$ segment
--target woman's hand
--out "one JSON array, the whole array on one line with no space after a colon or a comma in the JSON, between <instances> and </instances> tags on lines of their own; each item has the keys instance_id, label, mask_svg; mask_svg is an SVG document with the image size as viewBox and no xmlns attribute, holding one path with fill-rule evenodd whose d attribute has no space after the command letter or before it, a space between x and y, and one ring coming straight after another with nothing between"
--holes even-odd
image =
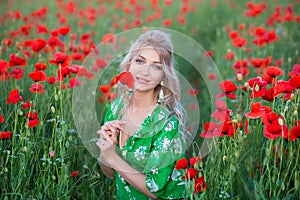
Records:
<instances>
[{"instance_id":1,"label":"woman's hand","mask_svg":"<svg viewBox=\"0 0 300 200\"><path fill-rule=\"evenodd\" d=\"M102 132L106 132L112 139L115 145L116 143L117 145L117 137L120 132L120 131L124 131L124 126L126 122L124 121L117 120L113 120L113 121L106 122L97 133L97 134L101 134Z\"/></svg>"},{"instance_id":2,"label":"woman's hand","mask_svg":"<svg viewBox=\"0 0 300 200\"><path fill-rule=\"evenodd\" d=\"M97 133L100 137L96 144L101 150L100 162L109 166L111 166L111 161L112 163L114 159L117 154L116 154L115 150L115 146L118 142L117 139L117 135L118 135L120 131L124 131L123 127L125 123L124 121L117 120L113 120L115 121L106 122Z\"/></svg>"}]
</instances>

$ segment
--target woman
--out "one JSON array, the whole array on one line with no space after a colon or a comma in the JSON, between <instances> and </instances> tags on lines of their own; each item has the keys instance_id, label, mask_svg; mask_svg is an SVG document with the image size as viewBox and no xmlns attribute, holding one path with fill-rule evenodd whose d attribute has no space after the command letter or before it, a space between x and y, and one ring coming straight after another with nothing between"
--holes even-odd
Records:
<instances>
[{"instance_id":1,"label":"woman","mask_svg":"<svg viewBox=\"0 0 300 200\"><path fill-rule=\"evenodd\" d=\"M185 113L180 103L180 89L179 82L174 69L173 47L168 34L161 31L153 30L142 34L132 46L128 53L121 64L123 70L131 73L135 81L133 91L129 91L124 85L120 87L121 97L117 99L109 105L107 111L104 121L105 123L97 133L100 135L97 145L101 149L100 162L101 169L106 176L110 178L116 178L117 194L117 199L177 199L184 198L185 192L185 186L182 172L173 169L177 160L181 159L184 155L186 134L184 127Z\"/></svg>"}]
</instances>

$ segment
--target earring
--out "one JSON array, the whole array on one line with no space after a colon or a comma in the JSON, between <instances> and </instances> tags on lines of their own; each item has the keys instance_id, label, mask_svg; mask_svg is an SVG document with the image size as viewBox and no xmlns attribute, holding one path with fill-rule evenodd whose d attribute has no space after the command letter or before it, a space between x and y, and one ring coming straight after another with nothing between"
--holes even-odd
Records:
<instances>
[{"instance_id":1,"label":"earring","mask_svg":"<svg viewBox=\"0 0 300 200\"><path fill-rule=\"evenodd\" d=\"M163 87L163 81L161 81L160 86L161 84L161 89L160 89L158 103L160 103L164 102L164 98Z\"/></svg>"},{"instance_id":2,"label":"earring","mask_svg":"<svg viewBox=\"0 0 300 200\"><path fill-rule=\"evenodd\" d=\"M127 91L128 96L130 96L133 92L133 88L128 88Z\"/></svg>"}]
</instances>

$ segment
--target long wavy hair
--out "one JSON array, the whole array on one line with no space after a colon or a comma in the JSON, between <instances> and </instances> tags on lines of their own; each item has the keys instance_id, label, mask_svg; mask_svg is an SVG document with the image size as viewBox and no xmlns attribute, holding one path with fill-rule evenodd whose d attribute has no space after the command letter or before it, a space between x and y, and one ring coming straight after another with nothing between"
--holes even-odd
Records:
<instances>
[{"instance_id":1,"label":"long wavy hair","mask_svg":"<svg viewBox=\"0 0 300 200\"><path fill-rule=\"evenodd\" d=\"M184 125L186 121L186 114L184 109L180 102L180 96L181 96L179 80L175 72L174 65L173 46L169 35L159 30L150 30L140 35L138 39L133 43L127 54L123 60L120 65L121 70L125 71L129 71L130 63L133 58L145 47L151 47L155 49L158 53L160 57L160 61L162 65L163 73L164 71L163 86L158 84L154 90L154 95L159 99L159 93L162 88L164 96L164 100L161 104L165 107L168 106L170 109L169 115L176 114L180 125ZM130 95L129 95L126 87L120 85L119 89L124 100L124 106L120 113L124 112L126 108L128 108L130 101Z\"/></svg>"}]
</instances>

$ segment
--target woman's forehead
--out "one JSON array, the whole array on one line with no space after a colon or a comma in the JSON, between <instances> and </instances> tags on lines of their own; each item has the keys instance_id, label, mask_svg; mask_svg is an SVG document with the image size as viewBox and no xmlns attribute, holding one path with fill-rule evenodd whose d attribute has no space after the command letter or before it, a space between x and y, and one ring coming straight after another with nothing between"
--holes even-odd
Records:
<instances>
[{"instance_id":1,"label":"woman's forehead","mask_svg":"<svg viewBox=\"0 0 300 200\"><path fill-rule=\"evenodd\" d=\"M155 48L151 47L144 47L142 48L138 51L137 52L134 56L137 56L142 58L143 59L151 61L155 63L160 63L161 57L159 53Z\"/></svg>"}]
</instances>

